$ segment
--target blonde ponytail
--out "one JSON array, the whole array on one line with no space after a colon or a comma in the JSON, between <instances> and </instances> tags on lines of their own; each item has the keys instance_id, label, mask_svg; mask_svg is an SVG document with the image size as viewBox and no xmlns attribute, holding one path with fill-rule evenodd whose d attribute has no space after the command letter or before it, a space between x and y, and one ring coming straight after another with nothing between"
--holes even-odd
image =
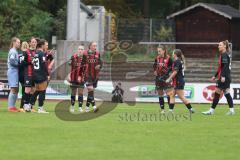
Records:
<instances>
[{"instance_id":1,"label":"blonde ponytail","mask_svg":"<svg viewBox=\"0 0 240 160\"><path fill-rule=\"evenodd\" d=\"M223 41L222 42L226 47L226 51L229 53L231 50L231 48L228 40Z\"/></svg>"},{"instance_id":2,"label":"blonde ponytail","mask_svg":"<svg viewBox=\"0 0 240 160\"><path fill-rule=\"evenodd\" d=\"M14 43L19 39L17 37L13 37L11 40L10 47L10 49L13 48Z\"/></svg>"}]
</instances>

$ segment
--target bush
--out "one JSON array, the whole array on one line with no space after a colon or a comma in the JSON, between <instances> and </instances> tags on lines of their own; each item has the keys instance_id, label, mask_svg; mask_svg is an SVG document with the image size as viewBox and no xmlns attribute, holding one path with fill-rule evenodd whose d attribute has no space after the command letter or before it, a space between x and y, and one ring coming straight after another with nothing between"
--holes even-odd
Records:
<instances>
[{"instance_id":1,"label":"bush","mask_svg":"<svg viewBox=\"0 0 240 160\"><path fill-rule=\"evenodd\" d=\"M17 35L19 37L23 40L27 40L32 36L39 37L47 39L49 39L52 31L53 19L49 13L41 11L37 11L27 22L22 24L22 27Z\"/></svg>"}]
</instances>

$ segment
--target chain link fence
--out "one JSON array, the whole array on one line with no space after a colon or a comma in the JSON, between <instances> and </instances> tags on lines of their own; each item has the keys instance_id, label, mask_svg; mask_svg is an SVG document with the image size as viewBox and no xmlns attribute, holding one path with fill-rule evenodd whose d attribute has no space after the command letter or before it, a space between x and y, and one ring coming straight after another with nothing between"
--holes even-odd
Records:
<instances>
[{"instance_id":1,"label":"chain link fence","mask_svg":"<svg viewBox=\"0 0 240 160\"><path fill-rule=\"evenodd\" d=\"M162 19L129 19L119 18L121 19L116 19L117 25L116 23L117 38L119 41L124 40L131 40L135 43L137 43L143 41L155 42L158 41L175 41L175 36L174 21L170 20Z\"/></svg>"}]
</instances>

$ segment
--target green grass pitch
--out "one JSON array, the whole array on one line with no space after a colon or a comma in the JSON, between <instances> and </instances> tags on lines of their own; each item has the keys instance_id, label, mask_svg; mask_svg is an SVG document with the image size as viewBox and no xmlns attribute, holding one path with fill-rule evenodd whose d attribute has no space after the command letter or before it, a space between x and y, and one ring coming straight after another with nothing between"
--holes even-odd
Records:
<instances>
[{"instance_id":1,"label":"green grass pitch","mask_svg":"<svg viewBox=\"0 0 240 160\"><path fill-rule=\"evenodd\" d=\"M214 116L205 116L201 115L201 111L208 109L209 105L198 104L193 105L197 113L191 116L187 114L186 108L181 104L176 104L174 113L179 118L171 119L161 119L149 118L150 114L158 113L159 108L157 103L137 103L135 107L124 104L119 104L114 110L107 114L93 120L85 121L66 122L57 118L54 112L54 107L57 102L46 102L46 109L51 114L23 113L10 113L6 112L7 101L0 101L0 159L15 160L15 159L22 160L63 160L67 159L72 160L78 159L99 160L118 160L122 159L141 160L166 159L171 160L193 160L212 159L216 160L239 159L238 151L240 147L240 121L239 106L235 106L236 110L236 115L232 116L226 116L225 114L228 110L226 105L219 105Z\"/></svg>"}]
</instances>

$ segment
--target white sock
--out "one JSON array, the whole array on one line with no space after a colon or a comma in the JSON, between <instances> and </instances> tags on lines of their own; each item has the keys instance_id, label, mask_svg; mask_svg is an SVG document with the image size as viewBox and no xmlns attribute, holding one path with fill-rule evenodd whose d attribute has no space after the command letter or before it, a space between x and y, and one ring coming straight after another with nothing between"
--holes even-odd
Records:
<instances>
[{"instance_id":1,"label":"white sock","mask_svg":"<svg viewBox=\"0 0 240 160\"><path fill-rule=\"evenodd\" d=\"M173 109L169 109L170 112L173 112Z\"/></svg>"},{"instance_id":2,"label":"white sock","mask_svg":"<svg viewBox=\"0 0 240 160\"><path fill-rule=\"evenodd\" d=\"M41 106L39 106L38 109L43 110L43 107Z\"/></svg>"},{"instance_id":3,"label":"white sock","mask_svg":"<svg viewBox=\"0 0 240 160\"><path fill-rule=\"evenodd\" d=\"M234 108L230 108L230 112L234 112Z\"/></svg>"},{"instance_id":4,"label":"white sock","mask_svg":"<svg viewBox=\"0 0 240 160\"><path fill-rule=\"evenodd\" d=\"M210 107L210 112L214 112L215 109L211 108Z\"/></svg>"}]
</instances>

